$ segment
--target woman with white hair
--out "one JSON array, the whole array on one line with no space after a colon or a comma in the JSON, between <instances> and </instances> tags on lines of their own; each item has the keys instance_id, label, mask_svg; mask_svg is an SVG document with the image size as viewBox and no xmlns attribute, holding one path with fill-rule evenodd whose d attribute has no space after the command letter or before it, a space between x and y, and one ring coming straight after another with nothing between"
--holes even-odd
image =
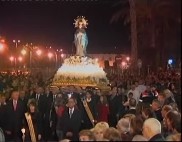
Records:
<instances>
[{"instance_id":1,"label":"woman with white hair","mask_svg":"<svg viewBox=\"0 0 182 142\"><path fill-rule=\"evenodd\" d=\"M130 120L127 118L121 118L118 122L116 126L117 129L120 133L122 141L131 141L132 139L132 137L129 132L130 132Z\"/></svg>"},{"instance_id":2,"label":"woman with white hair","mask_svg":"<svg viewBox=\"0 0 182 142\"><path fill-rule=\"evenodd\" d=\"M157 119L153 118L150 118L146 120L145 121L143 125L143 136L149 141L165 141L165 140L161 132L161 124Z\"/></svg>"}]
</instances>

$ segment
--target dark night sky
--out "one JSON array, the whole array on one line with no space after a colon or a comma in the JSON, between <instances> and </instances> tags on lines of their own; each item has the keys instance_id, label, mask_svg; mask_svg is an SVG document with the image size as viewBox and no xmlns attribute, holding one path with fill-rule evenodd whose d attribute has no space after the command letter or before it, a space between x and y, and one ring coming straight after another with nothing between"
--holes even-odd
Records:
<instances>
[{"instance_id":1,"label":"dark night sky","mask_svg":"<svg viewBox=\"0 0 182 142\"><path fill-rule=\"evenodd\" d=\"M62 48L70 52L73 44L73 37L75 30L73 23L75 18L78 16L85 16L89 23L88 28L86 29L89 40L88 48L88 53L109 53L118 51L123 52L128 51L130 46L129 35L129 27L123 26L123 22L121 20L116 23L110 23L110 20L115 10L113 6L114 0L81 1L75 0L71 1L56 1L52 2L48 1L40 2L24 2L0 2L0 35L5 36L7 40L11 41L14 39L20 39L24 43L28 42L32 42L38 45L49 46L56 48ZM114 49L115 45L118 48Z\"/></svg>"}]
</instances>

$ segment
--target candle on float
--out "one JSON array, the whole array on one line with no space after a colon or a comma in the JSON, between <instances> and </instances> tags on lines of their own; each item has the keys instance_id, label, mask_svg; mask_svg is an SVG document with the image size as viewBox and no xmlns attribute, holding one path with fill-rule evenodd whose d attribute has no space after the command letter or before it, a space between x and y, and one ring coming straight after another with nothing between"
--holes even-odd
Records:
<instances>
[{"instance_id":1,"label":"candle on float","mask_svg":"<svg viewBox=\"0 0 182 142\"><path fill-rule=\"evenodd\" d=\"M22 128L21 131L24 135L25 133L25 128Z\"/></svg>"}]
</instances>

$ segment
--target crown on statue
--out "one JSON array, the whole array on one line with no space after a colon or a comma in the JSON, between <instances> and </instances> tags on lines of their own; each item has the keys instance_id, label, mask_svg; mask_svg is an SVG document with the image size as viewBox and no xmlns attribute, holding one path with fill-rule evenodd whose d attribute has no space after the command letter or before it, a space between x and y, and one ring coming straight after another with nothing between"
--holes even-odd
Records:
<instances>
[{"instance_id":1,"label":"crown on statue","mask_svg":"<svg viewBox=\"0 0 182 142\"><path fill-rule=\"evenodd\" d=\"M82 28L87 28L88 23L88 19L87 21L84 16L77 16L77 19L74 19L75 23L73 23L75 26L75 28L78 28L81 23L81 25Z\"/></svg>"}]
</instances>

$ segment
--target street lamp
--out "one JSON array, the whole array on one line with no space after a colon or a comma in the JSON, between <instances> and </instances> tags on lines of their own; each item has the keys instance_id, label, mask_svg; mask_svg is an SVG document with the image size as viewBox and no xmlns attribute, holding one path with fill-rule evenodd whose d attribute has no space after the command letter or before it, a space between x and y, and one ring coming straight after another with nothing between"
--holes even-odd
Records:
<instances>
[{"instance_id":1,"label":"street lamp","mask_svg":"<svg viewBox=\"0 0 182 142\"><path fill-rule=\"evenodd\" d=\"M54 56L53 55L50 51L48 54L48 58L50 59Z\"/></svg>"},{"instance_id":2,"label":"street lamp","mask_svg":"<svg viewBox=\"0 0 182 142\"><path fill-rule=\"evenodd\" d=\"M4 46L3 43L0 43L0 52L4 50Z\"/></svg>"},{"instance_id":3,"label":"street lamp","mask_svg":"<svg viewBox=\"0 0 182 142\"><path fill-rule=\"evenodd\" d=\"M130 57L126 57L126 59L129 63L130 60Z\"/></svg>"},{"instance_id":4,"label":"street lamp","mask_svg":"<svg viewBox=\"0 0 182 142\"><path fill-rule=\"evenodd\" d=\"M11 66L13 64L14 58L12 55L9 59L11 62Z\"/></svg>"},{"instance_id":5,"label":"street lamp","mask_svg":"<svg viewBox=\"0 0 182 142\"><path fill-rule=\"evenodd\" d=\"M15 44L16 49L18 47L18 43L20 43L20 40L13 40L13 44L14 42Z\"/></svg>"},{"instance_id":6,"label":"street lamp","mask_svg":"<svg viewBox=\"0 0 182 142\"><path fill-rule=\"evenodd\" d=\"M42 52L39 48L36 52L36 53L39 57L42 53Z\"/></svg>"},{"instance_id":7,"label":"street lamp","mask_svg":"<svg viewBox=\"0 0 182 142\"><path fill-rule=\"evenodd\" d=\"M19 63L20 61L21 63L23 59L20 55L18 58Z\"/></svg>"},{"instance_id":8,"label":"street lamp","mask_svg":"<svg viewBox=\"0 0 182 142\"><path fill-rule=\"evenodd\" d=\"M21 53L23 56L26 55L26 51L27 50L23 49L22 48Z\"/></svg>"}]
</instances>

